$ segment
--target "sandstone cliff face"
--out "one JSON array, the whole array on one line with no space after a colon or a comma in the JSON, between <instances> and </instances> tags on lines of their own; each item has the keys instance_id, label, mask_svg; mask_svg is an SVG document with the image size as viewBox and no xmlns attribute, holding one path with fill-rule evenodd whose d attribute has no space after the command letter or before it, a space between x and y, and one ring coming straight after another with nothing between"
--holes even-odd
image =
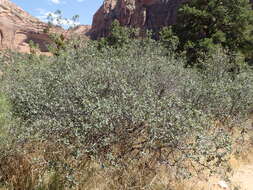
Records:
<instances>
[{"instance_id":1,"label":"sandstone cliff face","mask_svg":"<svg viewBox=\"0 0 253 190\"><path fill-rule=\"evenodd\" d=\"M30 49L28 44L30 40L34 41L34 42L39 44L39 49L43 52L47 51L46 45L51 42L47 34L43 33L43 31L48 25L33 17L14 4L8 0L0 0L0 49L5 49L7 48L17 50L21 52L29 52Z\"/></svg>"},{"instance_id":2,"label":"sandstone cliff face","mask_svg":"<svg viewBox=\"0 0 253 190\"><path fill-rule=\"evenodd\" d=\"M175 23L177 10L182 3L187 0L105 0L103 4L100 8L95 14L93 18L92 28L90 32L91 37L94 39L105 36L108 34L110 26L113 20L118 19L121 25L128 26L137 27L143 29L151 29L154 31L158 31L164 26L170 25Z\"/></svg>"},{"instance_id":3,"label":"sandstone cliff face","mask_svg":"<svg viewBox=\"0 0 253 190\"><path fill-rule=\"evenodd\" d=\"M92 28L90 32L91 38L95 39L106 36L109 32L109 28L113 20L117 19L121 25L135 27L139 28L143 30L147 29L152 30L155 32L160 30L162 27L170 25L176 23L176 17L177 11L181 4L189 0L104 0L103 4L100 8L95 14L93 18ZM249 1L253 4L253 0Z\"/></svg>"},{"instance_id":4,"label":"sandstone cliff face","mask_svg":"<svg viewBox=\"0 0 253 190\"><path fill-rule=\"evenodd\" d=\"M46 53L48 50L46 46L52 42L49 37L44 31L48 26L47 24L40 21L36 18L33 17L13 3L8 0L0 0L0 49L12 49L21 52L30 53L29 41L31 40L35 43L39 45L39 50ZM73 29L67 31L59 27L54 27L50 28L50 33L56 33L63 34L67 37L73 35L71 34L78 35L83 35L90 29L89 26L80 26Z\"/></svg>"}]
</instances>

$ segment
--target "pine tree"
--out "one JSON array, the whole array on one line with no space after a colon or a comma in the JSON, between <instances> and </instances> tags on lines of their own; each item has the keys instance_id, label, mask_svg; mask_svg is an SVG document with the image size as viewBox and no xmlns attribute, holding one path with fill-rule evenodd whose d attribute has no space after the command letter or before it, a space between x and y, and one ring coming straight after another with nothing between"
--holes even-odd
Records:
<instances>
[{"instance_id":1,"label":"pine tree","mask_svg":"<svg viewBox=\"0 0 253 190\"><path fill-rule=\"evenodd\" d=\"M243 53L246 58L252 57L253 41L253 14L252 7L249 0L190 0L185 3L178 11L177 24L173 26L173 31L180 38L179 50L183 51L185 50L189 59L189 64L196 63L199 58L201 58L201 54L206 54L220 46L233 53L238 52Z\"/></svg>"}]
</instances>

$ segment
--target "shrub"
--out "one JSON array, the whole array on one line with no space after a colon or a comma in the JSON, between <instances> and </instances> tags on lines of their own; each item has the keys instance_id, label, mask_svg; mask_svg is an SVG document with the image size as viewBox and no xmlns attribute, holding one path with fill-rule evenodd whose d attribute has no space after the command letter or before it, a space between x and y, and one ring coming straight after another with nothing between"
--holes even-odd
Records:
<instances>
[{"instance_id":1,"label":"shrub","mask_svg":"<svg viewBox=\"0 0 253 190\"><path fill-rule=\"evenodd\" d=\"M11 112L10 105L6 97L2 94L0 94L0 146L1 146L8 142L9 139L7 138L10 138L8 132L10 130L11 124Z\"/></svg>"},{"instance_id":2,"label":"shrub","mask_svg":"<svg viewBox=\"0 0 253 190\"><path fill-rule=\"evenodd\" d=\"M39 49L39 45L34 42L35 41L30 40L29 43L30 53L32 54L36 54L36 53Z\"/></svg>"},{"instance_id":3,"label":"shrub","mask_svg":"<svg viewBox=\"0 0 253 190\"><path fill-rule=\"evenodd\" d=\"M190 90L184 91L183 94L184 99L187 99L189 97L194 97L193 103L195 108L202 110L207 114L210 114L215 117L216 120L223 121L228 118L239 121L246 116L245 115L250 107L252 107L252 95L251 97L252 90L251 85L253 77L252 71L249 67L244 64L237 64L241 59L237 59L236 64L232 64L230 60L230 56L225 52L218 49L215 54L211 55L205 62L205 69L200 71L199 80L198 84L193 86ZM238 67L238 71L236 72L231 69Z\"/></svg>"},{"instance_id":4,"label":"shrub","mask_svg":"<svg viewBox=\"0 0 253 190\"><path fill-rule=\"evenodd\" d=\"M123 47L115 49L110 47L98 52L96 42L88 42L84 44L68 43L65 52L56 57L44 57L19 55L13 56L17 64L8 66L1 90L10 100L13 106L11 113L23 123L13 131L19 140L34 138L56 141L70 147L74 156L78 159L83 153L93 156L105 163L109 163L118 166L123 166L127 158L138 159L146 154L154 154L155 162L166 163L171 167L175 167L181 171L181 175L188 176L189 162L199 165L199 168L206 167L212 170L222 165L230 151L230 145L229 130L233 123L225 126L215 127L215 121L239 120L252 104L252 73L247 67L239 69L236 75L231 75L228 71L230 67L229 58L222 51L218 51L208 60L204 71L184 68L185 62L183 58L175 58L173 53L163 57L164 50L158 43L151 40L134 40L128 45L132 48ZM113 150L116 145L122 147L119 154L113 154ZM81 48L72 48L79 45ZM134 155L133 151L139 153Z\"/></svg>"}]
</instances>

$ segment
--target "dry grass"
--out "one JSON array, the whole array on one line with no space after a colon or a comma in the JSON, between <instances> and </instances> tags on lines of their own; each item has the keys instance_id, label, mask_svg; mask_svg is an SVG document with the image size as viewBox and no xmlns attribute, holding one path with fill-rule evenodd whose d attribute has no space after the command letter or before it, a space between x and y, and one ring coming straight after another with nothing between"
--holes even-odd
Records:
<instances>
[{"instance_id":1,"label":"dry grass","mask_svg":"<svg viewBox=\"0 0 253 190\"><path fill-rule=\"evenodd\" d=\"M16 152L1 158L0 163L0 181L5 183L5 189L18 190L52 190L71 189L67 185L66 180L69 174L64 169L62 166L67 165L75 169L75 173L74 177L79 184L72 188L72 189L83 190L131 190L129 189L140 190L144 189L151 190L196 190L198 185L194 180L187 184L187 181L180 181L179 178L175 178L175 170L171 167L154 162L155 155L151 154L144 157L138 160L126 160L125 165L115 166L109 166L101 167L101 163L85 155L82 159L76 160L70 156L70 150L64 147L60 147L56 144L52 144L37 142L33 142L21 147L16 147L19 149L23 148L22 152ZM62 163L58 167L50 168L48 163Z\"/></svg>"},{"instance_id":2,"label":"dry grass","mask_svg":"<svg viewBox=\"0 0 253 190\"><path fill-rule=\"evenodd\" d=\"M68 154L69 149L59 149L51 144L35 143L34 142L23 147L23 153L17 152L1 158L0 163L1 180L0 181L5 182L5 188L0 188L0 190L56 190L71 189L65 183L67 173L63 171L63 168L58 168L58 172L57 170L50 169L46 163L50 161L56 161L71 165L75 168L76 172L75 177L79 184L72 188L78 190L128 190L132 189L137 190L203 190L211 190L220 178L214 176L208 179L195 177L189 180L180 180L175 177L173 169L165 165L154 164L152 155L139 160L127 161L126 166L114 167L116 166L101 167L100 163L88 157L84 157L78 161L70 158ZM238 162L236 158L231 159L231 164L236 168Z\"/></svg>"},{"instance_id":3,"label":"dry grass","mask_svg":"<svg viewBox=\"0 0 253 190\"><path fill-rule=\"evenodd\" d=\"M153 190L171 189L176 190L184 190L183 185L179 185L179 183L173 184L173 182L177 181L173 176L174 173L173 168L155 162L156 158L156 154L148 154L140 159L126 159L131 155L126 155L121 158L125 160L124 164L111 166L110 163L105 163L106 167L102 167L100 162L91 158L88 155L78 159L74 159L71 155L71 150L61 145L54 143L31 142L24 145L15 147L15 148L21 151L6 152L6 156L2 156L0 160L0 182L4 182L5 189L18 190L51 190L70 189L71 182L66 183L66 179L70 176L63 166L68 166L74 169L75 171L74 177L78 183L71 189L85 190L116 190L120 189L125 190L131 189L138 190L144 189ZM121 149L123 145L116 146L113 148L114 154L123 155ZM50 167L50 163L58 163L58 166ZM132 156L136 156L136 151L132 151Z\"/></svg>"},{"instance_id":4,"label":"dry grass","mask_svg":"<svg viewBox=\"0 0 253 190\"><path fill-rule=\"evenodd\" d=\"M13 155L9 155L5 157L2 158L0 162L1 180L5 182L6 186L10 189L15 189L19 190L24 189L32 189L36 183L38 179L38 173L33 169L34 165L32 165L30 161L24 156L22 155L17 154Z\"/></svg>"},{"instance_id":5,"label":"dry grass","mask_svg":"<svg viewBox=\"0 0 253 190\"><path fill-rule=\"evenodd\" d=\"M134 143L128 144L126 140L121 144L117 144L107 150L117 157L120 164L113 164L104 160L102 156L100 161L88 155L84 155L80 158L76 159L72 154L71 149L61 144L53 142L44 142L34 141L13 147L8 150L3 150L0 157L0 190L66 190L70 189L83 190L177 190L219 190L216 184L222 177L216 176L209 177L205 172L190 179L186 179L178 178L175 168L163 163L159 162L160 151L144 152L140 151L142 142L145 141L145 130L141 131L137 131L143 135L133 135L129 141ZM241 137L240 131L234 131L235 151L229 162L232 169L237 169L244 163L252 162L247 155L251 155L250 148L253 144L252 138L253 134L253 130ZM188 162L186 165L190 168L193 164ZM69 168L73 169L75 172L71 174ZM126 153L130 149L133 151ZM72 176L75 180L71 180ZM167 157L168 161L171 158Z\"/></svg>"}]
</instances>

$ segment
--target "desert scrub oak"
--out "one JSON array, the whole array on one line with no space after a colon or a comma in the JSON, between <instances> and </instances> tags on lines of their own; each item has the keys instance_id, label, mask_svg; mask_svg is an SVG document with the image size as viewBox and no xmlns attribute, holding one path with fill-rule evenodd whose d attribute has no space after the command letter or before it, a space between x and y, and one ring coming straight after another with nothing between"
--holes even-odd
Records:
<instances>
[{"instance_id":1,"label":"desert scrub oak","mask_svg":"<svg viewBox=\"0 0 253 190\"><path fill-rule=\"evenodd\" d=\"M217 129L214 124L216 120L233 121L241 118L252 103L252 71L246 66L240 69L236 76L230 77L226 63L229 58L219 49L207 63L208 67L203 71L185 68L185 58L175 58L173 52L164 57L164 48L157 42L150 40L132 40L127 47L118 48L108 47L100 51L97 42L89 41L84 44L79 44L75 41L67 44L64 53L57 56L38 58L38 56L14 55L15 63L8 66L1 90L9 99L12 105L12 114L22 122L16 135L18 140L37 139L52 140L70 147L77 159L85 153L116 166L124 165L124 155L131 155L131 151L136 150L135 145L131 142L133 134L143 131L142 141L138 145L139 154L131 159L136 159L152 152L157 153L156 162L166 163L171 167L176 167L182 176L190 176L192 170L187 170L189 161L212 170L222 165L226 160L231 147L231 140L229 136L229 130L234 122ZM118 144L131 144L124 154L116 155L111 154L112 147ZM81 48L73 48L77 45Z\"/></svg>"},{"instance_id":2,"label":"desert scrub oak","mask_svg":"<svg viewBox=\"0 0 253 190\"><path fill-rule=\"evenodd\" d=\"M11 139L9 132L13 126L14 123L13 123L11 111L11 107L10 103L6 97L2 94L0 92L0 147L5 146L6 146L6 142L7 144Z\"/></svg>"}]
</instances>

